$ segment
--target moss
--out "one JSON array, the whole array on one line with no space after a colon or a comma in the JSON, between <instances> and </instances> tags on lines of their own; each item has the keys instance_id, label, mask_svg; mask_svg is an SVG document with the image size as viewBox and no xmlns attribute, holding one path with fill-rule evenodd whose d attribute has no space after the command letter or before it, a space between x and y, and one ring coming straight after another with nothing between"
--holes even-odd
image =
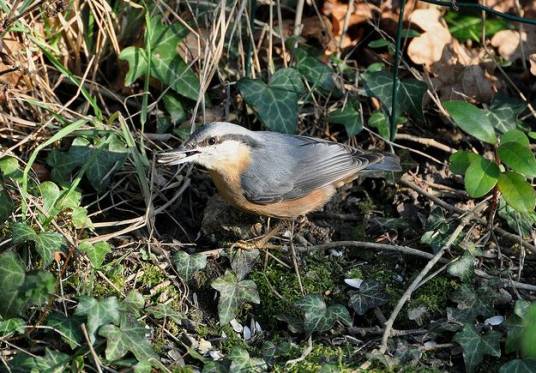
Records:
<instances>
[{"instance_id":1,"label":"moss","mask_svg":"<svg viewBox=\"0 0 536 373\"><path fill-rule=\"evenodd\" d=\"M94 296L101 297L114 295L119 296L121 295L121 292L116 289L122 290L124 289L126 280L123 272L125 268L121 265L116 265L110 267L104 274L106 277L114 286L113 286L107 281L99 277L95 278L92 289L90 293Z\"/></svg>"},{"instance_id":2,"label":"moss","mask_svg":"<svg viewBox=\"0 0 536 373\"><path fill-rule=\"evenodd\" d=\"M277 321L274 316L281 314L288 314L293 312L292 304L303 296L301 292L297 276L294 271L284 267L280 264L276 262L272 262L264 271L255 271L251 273L251 279L255 281L261 300L260 306L257 307L256 315L262 325L267 325L273 327ZM325 257L321 258L311 257L307 257L305 265L301 266L300 273L303 287L306 294L319 294L325 297L335 297L339 292L337 284L342 284L342 279L340 265L333 259ZM281 297L277 296L274 291L278 293Z\"/></svg>"},{"instance_id":3,"label":"moss","mask_svg":"<svg viewBox=\"0 0 536 373\"><path fill-rule=\"evenodd\" d=\"M453 293L452 292L460 286L455 280L444 277L435 277L418 289L414 297L414 300L409 304L413 307L423 305L432 313L438 313L442 312L446 309L448 300L448 295Z\"/></svg>"},{"instance_id":4,"label":"moss","mask_svg":"<svg viewBox=\"0 0 536 373\"><path fill-rule=\"evenodd\" d=\"M316 344L304 360L297 363L290 367L285 365L285 362L275 364L273 371L276 372L318 372L324 364L329 364L337 367L339 372L349 372L354 371L358 366L349 360L353 355L350 350L346 350L341 347L337 347L320 344ZM301 348L294 358L299 357L306 346L302 344Z\"/></svg>"},{"instance_id":5,"label":"moss","mask_svg":"<svg viewBox=\"0 0 536 373\"><path fill-rule=\"evenodd\" d=\"M153 264L147 263L143 263L142 266L143 274L140 278L141 283L146 286L151 288L161 283L166 280L166 277L162 270L157 266Z\"/></svg>"},{"instance_id":6,"label":"moss","mask_svg":"<svg viewBox=\"0 0 536 373\"><path fill-rule=\"evenodd\" d=\"M246 350L249 350L249 345L243 340L241 335L235 332L230 325L226 325L221 328L219 334L225 333L228 338L223 339L221 343L221 348L224 354L231 352L235 347L239 347Z\"/></svg>"}]
</instances>

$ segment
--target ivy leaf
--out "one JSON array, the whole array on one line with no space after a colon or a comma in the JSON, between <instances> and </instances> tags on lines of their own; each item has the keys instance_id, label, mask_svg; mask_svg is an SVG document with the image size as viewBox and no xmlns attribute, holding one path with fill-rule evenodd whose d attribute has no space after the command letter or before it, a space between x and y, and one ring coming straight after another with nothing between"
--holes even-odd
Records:
<instances>
[{"instance_id":1,"label":"ivy leaf","mask_svg":"<svg viewBox=\"0 0 536 373\"><path fill-rule=\"evenodd\" d=\"M57 373L61 373L67 370L71 357L64 353L52 350L45 346L45 356L32 356L22 353L17 354L14 359L10 361L10 367L12 372L38 372Z\"/></svg>"},{"instance_id":2,"label":"ivy leaf","mask_svg":"<svg viewBox=\"0 0 536 373\"><path fill-rule=\"evenodd\" d=\"M424 117L422 107L423 98L428 86L423 82L413 79L398 81L399 87L399 102L398 100L399 113L408 113L420 121L424 121ZM363 76L365 83L365 88L368 95L378 98L384 106L387 114L391 114L392 107L393 77L385 71L367 71Z\"/></svg>"},{"instance_id":3,"label":"ivy leaf","mask_svg":"<svg viewBox=\"0 0 536 373\"><path fill-rule=\"evenodd\" d=\"M49 215L53 208L61 193L59 187L53 182L49 181L45 181L39 185L39 189L41 196L43 199L43 208Z\"/></svg>"},{"instance_id":4,"label":"ivy leaf","mask_svg":"<svg viewBox=\"0 0 536 373\"><path fill-rule=\"evenodd\" d=\"M489 108L486 113L495 129L501 133L505 133L516 128L517 124L521 121L517 120L519 115L526 107L526 103L522 101L506 95L497 94L493 99Z\"/></svg>"},{"instance_id":5,"label":"ivy leaf","mask_svg":"<svg viewBox=\"0 0 536 373\"><path fill-rule=\"evenodd\" d=\"M218 311L220 324L224 325L231 321L235 317L240 305L244 302L251 302L257 304L261 302L257 291L256 284L250 280L245 280L239 281L236 275L230 271L226 271L226 273L212 282L211 286L220 293L218 304Z\"/></svg>"},{"instance_id":6,"label":"ivy leaf","mask_svg":"<svg viewBox=\"0 0 536 373\"><path fill-rule=\"evenodd\" d=\"M205 268L207 263L207 259L205 255L201 254L197 254L191 255L183 251L179 251L173 257L176 269L178 273L185 281L189 281L192 277L194 273L201 270Z\"/></svg>"},{"instance_id":7,"label":"ivy leaf","mask_svg":"<svg viewBox=\"0 0 536 373\"><path fill-rule=\"evenodd\" d=\"M104 261L106 255L111 251L111 247L108 243L103 241L92 244L86 241L82 241L79 245L78 250L83 253L87 255L91 263L95 269L99 269Z\"/></svg>"},{"instance_id":8,"label":"ivy leaf","mask_svg":"<svg viewBox=\"0 0 536 373\"><path fill-rule=\"evenodd\" d=\"M47 325L59 331L63 334L61 338L70 346L71 350L81 346L82 339L81 326L82 323L79 317L73 316L67 317L61 313L57 312L53 312L48 316Z\"/></svg>"},{"instance_id":9,"label":"ivy leaf","mask_svg":"<svg viewBox=\"0 0 536 373\"><path fill-rule=\"evenodd\" d=\"M368 124L370 127L377 128L380 136L384 139L389 140L390 138L390 132L389 121L387 117L384 112L380 111L375 111L377 112L372 113L368 120Z\"/></svg>"},{"instance_id":10,"label":"ivy leaf","mask_svg":"<svg viewBox=\"0 0 536 373\"><path fill-rule=\"evenodd\" d=\"M453 340L459 344L460 344L463 349L463 354L466 368L468 372L473 372L479 365L482 361L484 355L490 355L496 357L501 357L500 344L501 333L494 331L490 331L484 335L480 335L473 326L469 324L465 324L463 330L459 332L454 336Z\"/></svg>"},{"instance_id":11,"label":"ivy leaf","mask_svg":"<svg viewBox=\"0 0 536 373\"><path fill-rule=\"evenodd\" d=\"M362 282L360 288L356 291L350 291L349 306L353 308L358 315L364 315L369 309L381 306L388 301L388 296L380 284L375 281L368 280Z\"/></svg>"},{"instance_id":12,"label":"ivy leaf","mask_svg":"<svg viewBox=\"0 0 536 373\"><path fill-rule=\"evenodd\" d=\"M129 86L135 82L139 78L145 74L148 68L148 59L145 50L140 48L131 46L124 49L120 52L119 59L127 62L129 67L129 68L125 77L125 85Z\"/></svg>"},{"instance_id":13,"label":"ivy leaf","mask_svg":"<svg viewBox=\"0 0 536 373\"><path fill-rule=\"evenodd\" d=\"M55 232L41 232L37 234L30 226L25 223L14 223L12 230L13 243L18 244L28 242L34 242L36 250L42 259L45 267L51 264L54 258L54 253L61 251L61 247L64 243L63 235Z\"/></svg>"},{"instance_id":14,"label":"ivy leaf","mask_svg":"<svg viewBox=\"0 0 536 373\"><path fill-rule=\"evenodd\" d=\"M463 175L471 163L476 160L479 159L479 155L475 153L467 151L458 151L451 155L449 159L450 164L450 168L453 173Z\"/></svg>"},{"instance_id":15,"label":"ivy leaf","mask_svg":"<svg viewBox=\"0 0 536 373\"><path fill-rule=\"evenodd\" d=\"M3 284L0 288L0 298L3 300L0 303L0 315L4 317L18 315L22 310L22 300L20 294L21 287L23 286L25 279L25 270L18 255L12 251L8 251L0 254L0 284Z\"/></svg>"},{"instance_id":16,"label":"ivy leaf","mask_svg":"<svg viewBox=\"0 0 536 373\"><path fill-rule=\"evenodd\" d=\"M51 264L54 259L54 253L62 251L60 247L64 244L64 240L62 235L56 232L42 232L36 235L35 246L36 250L39 254L43 260L43 263L45 267Z\"/></svg>"},{"instance_id":17,"label":"ivy leaf","mask_svg":"<svg viewBox=\"0 0 536 373\"><path fill-rule=\"evenodd\" d=\"M333 69L329 66L323 63L314 57L305 50L301 48L296 48L294 52L296 59L296 68L307 80L314 88L319 88L325 92L339 93L333 79L334 73Z\"/></svg>"},{"instance_id":18,"label":"ivy leaf","mask_svg":"<svg viewBox=\"0 0 536 373\"><path fill-rule=\"evenodd\" d=\"M329 320L330 319L338 321L347 326L352 326L353 322L352 318L347 308L343 305L339 304L335 304L328 307L327 312Z\"/></svg>"},{"instance_id":19,"label":"ivy leaf","mask_svg":"<svg viewBox=\"0 0 536 373\"><path fill-rule=\"evenodd\" d=\"M533 153L528 146L520 144L519 142L507 142L500 145L497 150L501 161L503 162L514 171L524 175L528 177L532 177L536 176L536 159Z\"/></svg>"},{"instance_id":20,"label":"ivy leaf","mask_svg":"<svg viewBox=\"0 0 536 373\"><path fill-rule=\"evenodd\" d=\"M492 190L497 183L500 174L500 170L497 164L484 158L479 156L480 158L473 161L466 170L464 179L466 192L472 197L477 198L482 197Z\"/></svg>"},{"instance_id":21,"label":"ivy leaf","mask_svg":"<svg viewBox=\"0 0 536 373\"><path fill-rule=\"evenodd\" d=\"M501 366L498 373L532 373L536 372L536 360L530 359L515 359Z\"/></svg>"},{"instance_id":22,"label":"ivy leaf","mask_svg":"<svg viewBox=\"0 0 536 373\"><path fill-rule=\"evenodd\" d=\"M45 267L51 264L54 258L54 253L57 252L62 251L61 248L64 243L63 235L55 232L44 232L36 233L30 226L25 223L17 223L13 225L12 233L13 243L18 244L28 242L34 242L36 250L42 259Z\"/></svg>"},{"instance_id":23,"label":"ivy leaf","mask_svg":"<svg viewBox=\"0 0 536 373\"><path fill-rule=\"evenodd\" d=\"M496 299L494 298L496 293L493 289L487 286L483 286L475 290L464 283L459 289L452 293L450 297L453 302L457 303L457 309L453 311L452 317L458 321L463 322L472 321L478 316L488 317L493 315L493 305Z\"/></svg>"},{"instance_id":24,"label":"ivy leaf","mask_svg":"<svg viewBox=\"0 0 536 373\"><path fill-rule=\"evenodd\" d=\"M308 295L297 301L296 305L304 314L304 328L306 332L311 333L315 331L324 331L329 329L333 324L332 320L329 320L326 315L327 311L327 306L320 295Z\"/></svg>"},{"instance_id":25,"label":"ivy leaf","mask_svg":"<svg viewBox=\"0 0 536 373\"><path fill-rule=\"evenodd\" d=\"M452 118L455 124L468 134L486 143L495 144L497 143L497 138L492 124L489 118L484 111L469 103L462 101L452 100L450 101L444 101L442 104Z\"/></svg>"},{"instance_id":26,"label":"ivy leaf","mask_svg":"<svg viewBox=\"0 0 536 373\"><path fill-rule=\"evenodd\" d=\"M447 270L450 275L458 277L463 280L463 279L467 279L471 277L474 272L475 259L473 255L466 250L463 255L448 265Z\"/></svg>"},{"instance_id":27,"label":"ivy leaf","mask_svg":"<svg viewBox=\"0 0 536 373\"><path fill-rule=\"evenodd\" d=\"M23 334L25 331L25 322L23 319L17 318L11 318L4 320L0 320L0 337L3 337L11 335L13 333Z\"/></svg>"},{"instance_id":28,"label":"ivy leaf","mask_svg":"<svg viewBox=\"0 0 536 373\"><path fill-rule=\"evenodd\" d=\"M524 328L521 339L521 349L524 357L531 358L536 358L536 303L533 303L526 312L524 319Z\"/></svg>"},{"instance_id":29,"label":"ivy leaf","mask_svg":"<svg viewBox=\"0 0 536 373\"><path fill-rule=\"evenodd\" d=\"M102 326L109 323L119 323L120 311L119 303L116 297L110 297L100 300L86 296L81 296L74 315L86 316L87 319L88 333L91 342L94 343L97 330Z\"/></svg>"},{"instance_id":30,"label":"ivy leaf","mask_svg":"<svg viewBox=\"0 0 536 373\"><path fill-rule=\"evenodd\" d=\"M115 135L110 135L108 138L93 145L85 139L80 137L75 139L67 152L56 150L52 150L47 157L47 164L52 167L52 179L61 183L65 183L69 176L75 169L84 166L88 161L90 163L86 171L85 176L96 191L100 192L104 191L111 181L114 172L121 168L128 155L128 150L121 140Z\"/></svg>"},{"instance_id":31,"label":"ivy leaf","mask_svg":"<svg viewBox=\"0 0 536 373\"><path fill-rule=\"evenodd\" d=\"M169 115L170 115L171 121L174 125L181 123L186 117L186 112L180 100L175 95L171 93L167 93L163 98L164 105Z\"/></svg>"},{"instance_id":32,"label":"ivy leaf","mask_svg":"<svg viewBox=\"0 0 536 373\"><path fill-rule=\"evenodd\" d=\"M182 321L185 317L182 313L178 312L171 304L167 303L158 304L154 306L147 308L147 312L157 319L170 319L178 325L181 325Z\"/></svg>"},{"instance_id":33,"label":"ivy leaf","mask_svg":"<svg viewBox=\"0 0 536 373\"><path fill-rule=\"evenodd\" d=\"M504 199L511 207L520 212L524 213L528 213L533 211L536 205L536 193L534 189L525 179L521 174L509 171L504 173L500 174L498 181L498 188Z\"/></svg>"},{"instance_id":34,"label":"ivy leaf","mask_svg":"<svg viewBox=\"0 0 536 373\"><path fill-rule=\"evenodd\" d=\"M122 323L120 328L110 324L102 326L99 330L99 335L106 338L107 342L105 353L107 360L114 361L120 359L125 356L128 352L132 352L138 361L143 362L148 362L153 366L160 367L161 365L158 359L158 355L155 354L150 343L146 337L148 330L144 325L138 322L132 322L128 323Z\"/></svg>"},{"instance_id":35,"label":"ivy leaf","mask_svg":"<svg viewBox=\"0 0 536 373\"><path fill-rule=\"evenodd\" d=\"M24 300L34 305L40 306L47 303L50 295L55 293L55 277L51 272L39 271L33 274L27 275L21 291L24 295Z\"/></svg>"},{"instance_id":36,"label":"ivy leaf","mask_svg":"<svg viewBox=\"0 0 536 373\"><path fill-rule=\"evenodd\" d=\"M233 251L230 255L231 267L234 272L239 280L244 279L246 275L250 272L256 263L259 257L260 253L258 249L248 250L238 249Z\"/></svg>"},{"instance_id":37,"label":"ivy leaf","mask_svg":"<svg viewBox=\"0 0 536 373\"><path fill-rule=\"evenodd\" d=\"M261 122L268 128L274 131L285 133L294 133L296 128L298 115L298 100L299 96L304 90L300 75L295 69L289 68L278 70L273 76L270 85L265 84L263 81L246 78L241 79L237 84L241 94L246 102L257 114Z\"/></svg>"},{"instance_id":38,"label":"ivy leaf","mask_svg":"<svg viewBox=\"0 0 536 373\"><path fill-rule=\"evenodd\" d=\"M251 358L247 350L239 347L234 347L228 356L231 361L229 372L234 373L262 372L268 369L266 362L262 359L258 358Z\"/></svg>"},{"instance_id":39,"label":"ivy leaf","mask_svg":"<svg viewBox=\"0 0 536 373\"><path fill-rule=\"evenodd\" d=\"M329 122L331 123L340 124L344 126L349 137L354 136L361 132L363 129L363 124L361 112L360 107L356 108L353 104L347 103L343 109L339 109L329 114Z\"/></svg>"}]
</instances>

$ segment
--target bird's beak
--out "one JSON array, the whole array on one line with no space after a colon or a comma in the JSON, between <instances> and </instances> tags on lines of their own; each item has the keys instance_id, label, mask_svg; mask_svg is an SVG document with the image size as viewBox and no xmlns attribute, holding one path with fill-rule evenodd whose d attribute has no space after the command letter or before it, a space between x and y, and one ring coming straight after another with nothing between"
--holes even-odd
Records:
<instances>
[{"instance_id":1,"label":"bird's beak","mask_svg":"<svg viewBox=\"0 0 536 373\"><path fill-rule=\"evenodd\" d=\"M177 165L193 161L200 152L200 150L196 148L186 148L182 146L172 151L161 153L158 158L158 163L170 165Z\"/></svg>"}]
</instances>

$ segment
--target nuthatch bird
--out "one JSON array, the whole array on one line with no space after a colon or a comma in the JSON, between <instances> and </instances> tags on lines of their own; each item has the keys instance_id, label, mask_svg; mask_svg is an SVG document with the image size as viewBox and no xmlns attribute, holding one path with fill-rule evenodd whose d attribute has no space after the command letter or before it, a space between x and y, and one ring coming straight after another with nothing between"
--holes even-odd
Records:
<instances>
[{"instance_id":1,"label":"nuthatch bird","mask_svg":"<svg viewBox=\"0 0 536 373\"><path fill-rule=\"evenodd\" d=\"M319 209L325 205L340 187L355 180L361 171L401 171L398 157L377 152L370 152L333 142L306 136L290 135L266 131L251 131L238 125L224 122L217 122L200 127L178 149L162 154L158 162L170 165L177 165L190 162L203 166L209 170L213 181L222 197L234 206L251 213L283 219L293 219Z\"/></svg>"}]
</instances>

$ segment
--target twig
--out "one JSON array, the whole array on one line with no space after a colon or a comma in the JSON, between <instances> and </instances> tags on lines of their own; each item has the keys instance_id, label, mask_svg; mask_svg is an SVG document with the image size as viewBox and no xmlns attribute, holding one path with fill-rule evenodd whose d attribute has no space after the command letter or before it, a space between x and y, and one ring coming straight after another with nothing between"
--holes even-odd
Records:
<instances>
[{"instance_id":1,"label":"twig","mask_svg":"<svg viewBox=\"0 0 536 373\"><path fill-rule=\"evenodd\" d=\"M453 206L419 187L415 184L409 180L408 176L403 176L399 181L399 183L408 187L431 200L447 210L454 213L463 214L466 212L463 209ZM493 226L492 229L500 235L514 242L519 243L523 246L528 249L532 252L536 254L536 247L525 240L520 240L518 236L507 231L497 226ZM485 226L487 225L487 221L477 216L473 215L471 219Z\"/></svg>"},{"instance_id":2,"label":"twig","mask_svg":"<svg viewBox=\"0 0 536 373\"><path fill-rule=\"evenodd\" d=\"M384 354L387 349L387 345L394 322L403 307L410 298L413 292L416 290L420 283L429 271L434 267L437 262L439 262L443 255L451 246L462 232L464 227L470 222L469 214L463 217L461 222L453 232L443 246L426 265L412 282L399 300L391 315L385 324L385 329L382 338L382 342L380 348L380 352ZM483 204L481 202L470 214L474 214L482 208Z\"/></svg>"},{"instance_id":3,"label":"twig","mask_svg":"<svg viewBox=\"0 0 536 373\"><path fill-rule=\"evenodd\" d=\"M99 359L95 351L88 335L86 327L84 323L82 323L81 326L82 331L85 339L86 339L88 345L93 359L97 370L100 373L102 373L100 360Z\"/></svg>"},{"instance_id":4,"label":"twig","mask_svg":"<svg viewBox=\"0 0 536 373\"><path fill-rule=\"evenodd\" d=\"M434 139L430 138L424 138L406 134L396 133L396 140L405 140L413 142L427 146L436 148L440 150L444 151L448 153L455 153L456 151L455 149L441 143Z\"/></svg>"}]
</instances>

